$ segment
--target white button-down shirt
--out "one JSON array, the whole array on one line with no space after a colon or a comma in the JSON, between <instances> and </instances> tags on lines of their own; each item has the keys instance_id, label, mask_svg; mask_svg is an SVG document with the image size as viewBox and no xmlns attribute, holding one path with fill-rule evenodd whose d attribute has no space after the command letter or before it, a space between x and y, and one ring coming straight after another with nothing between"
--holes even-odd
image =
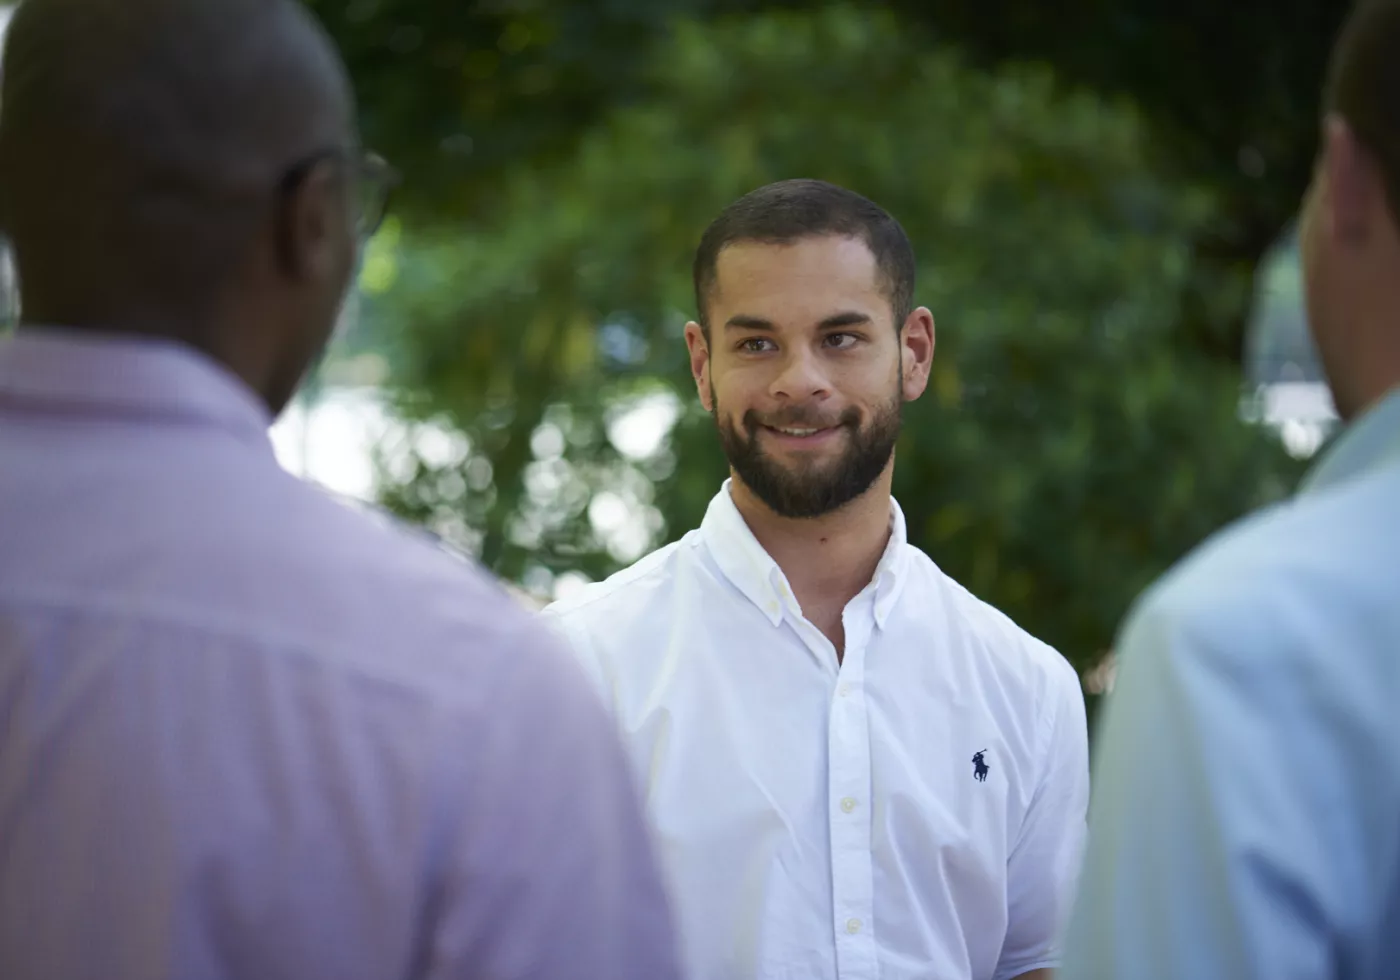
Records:
<instances>
[{"instance_id":1,"label":"white button-down shirt","mask_svg":"<svg viewBox=\"0 0 1400 980\"><path fill-rule=\"evenodd\" d=\"M686 962L695 980L928 980L1001 980L1056 963L1056 935L1068 902L1082 845L1088 784L1085 714L1076 674L1062 657L955 584L906 540L903 516L892 500L892 537L872 583L844 609L845 651L840 664L830 641L804 617L781 570L757 542L732 502L726 483L699 529L606 581L589 586L547 610L572 642L611 706L633 756L679 914Z\"/></svg>"},{"instance_id":2,"label":"white button-down shirt","mask_svg":"<svg viewBox=\"0 0 1400 980\"><path fill-rule=\"evenodd\" d=\"M1400 389L1348 427L1319 462L1296 499L1257 514L1216 537L1144 596L1123 632L1117 686L1103 712L1090 849L1062 976L1075 980L1387 980L1400 972Z\"/></svg>"},{"instance_id":3,"label":"white button-down shirt","mask_svg":"<svg viewBox=\"0 0 1400 980\"><path fill-rule=\"evenodd\" d=\"M625 756L609 718L561 643L476 570L396 528L353 512L279 469L267 436L268 413L245 386L212 362L177 345L32 331L0 341L0 976L7 980L320 980L672 978L676 975L666 903Z\"/></svg>"}]
</instances>

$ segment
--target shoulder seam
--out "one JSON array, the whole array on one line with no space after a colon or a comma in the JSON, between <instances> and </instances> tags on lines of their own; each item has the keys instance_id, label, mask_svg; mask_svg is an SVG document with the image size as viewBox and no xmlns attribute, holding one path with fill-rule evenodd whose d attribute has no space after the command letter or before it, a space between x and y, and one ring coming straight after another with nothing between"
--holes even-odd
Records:
<instances>
[{"instance_id":1,"label":"shoulder seam","mask_svg":"<svg viewBox=\"0 0 1400 980\"><path fill-rule=\"evenodd\" d=\"M668 565L671 557L683 545L688 543L686 537L654 551L632 565L617 572L600 582L592 583L592 594L560 600L545 609L542 613L551 618L560 618L585 609L616 594L619 589L659 572Z\"/></svg>"}]
</instances>

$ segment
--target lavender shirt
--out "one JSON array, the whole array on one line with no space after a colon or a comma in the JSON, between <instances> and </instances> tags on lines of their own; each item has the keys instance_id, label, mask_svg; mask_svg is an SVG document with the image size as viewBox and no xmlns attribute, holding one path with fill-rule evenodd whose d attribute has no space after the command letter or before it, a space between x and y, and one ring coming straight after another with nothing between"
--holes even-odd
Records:
<instances>
[{"instance_id":1,"label":"lavender shirt","mask_svg":"<svg viewBox=\"0 0 1400 980\"><path fill-rule=\"evenodd\" d=\"M0 341L0 976L8 980L478 978L675 978L670 916L626 765L609 721L569 657L486 576L413 536L343 506L279 469L265 432L270 418L251 392L218 366L176 345L32 329Z\"/></svg>"}]
</instances>

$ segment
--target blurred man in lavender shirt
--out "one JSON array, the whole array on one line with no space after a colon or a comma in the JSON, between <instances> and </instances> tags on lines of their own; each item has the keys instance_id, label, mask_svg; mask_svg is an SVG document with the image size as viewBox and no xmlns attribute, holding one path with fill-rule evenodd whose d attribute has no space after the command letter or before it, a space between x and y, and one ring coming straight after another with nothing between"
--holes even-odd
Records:
<instances>
[{"instance_id":1,"label":"blurred man in lavender shirt","mask_svg":"<svg viewBox=\"0 0 1400 980\"><path fill-rule=\"evenodd\" d=\"M485 576L415 538L351 512L278 468L265 433L330 335L362 238L378 221L385 169L359 152L344 68L316 24L292 0L29 0L14 16L6 49L0 117L0 223L15 246L24 322L0 347L0 976L7 980L511 978L675 978L670 916L614 729L573 663Z\"/></svg>"}]
</instances>

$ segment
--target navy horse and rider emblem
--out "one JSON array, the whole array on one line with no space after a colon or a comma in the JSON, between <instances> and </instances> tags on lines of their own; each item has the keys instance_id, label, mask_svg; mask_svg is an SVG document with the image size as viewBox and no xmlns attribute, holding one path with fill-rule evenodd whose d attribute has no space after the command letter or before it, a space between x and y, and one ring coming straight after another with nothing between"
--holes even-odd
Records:
<instances>
[{"instance_id":1,"label":"navy horse and rider emblem","mask_svg":"<svg viewBox=\"0 0 1400 980\"><path fill-rule=\"evenodd\" d=\"M977 752L972 758L972 762L974 767L974 778L980 782L985 782L989 771L989 766L985 760L986 749Z\"/></svg>"}]
</instances>

